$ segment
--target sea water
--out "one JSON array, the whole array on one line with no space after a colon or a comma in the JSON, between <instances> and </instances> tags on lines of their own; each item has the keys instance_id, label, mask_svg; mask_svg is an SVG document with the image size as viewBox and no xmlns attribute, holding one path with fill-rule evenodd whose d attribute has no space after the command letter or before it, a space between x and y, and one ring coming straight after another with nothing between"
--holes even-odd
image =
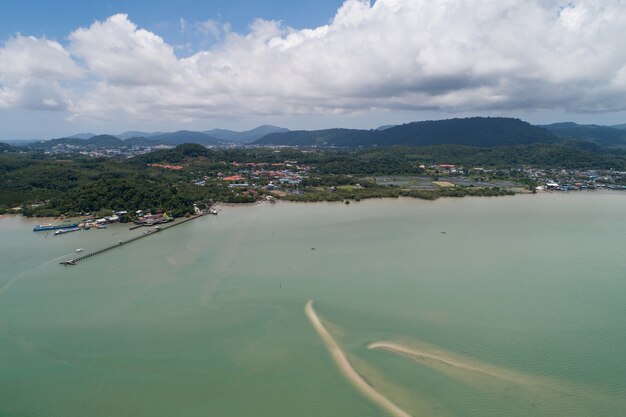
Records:
<instances>
[{"instance_id":1,"label":"sea water","mask_svg":"<svg viewBox=\"0 0 626 417\"><path fill-rule=\"evenodd\" d=\"M581 192L493 198L442 199L432 202L409 199L364 201L348 205L283 203L222 207L218 216L206 216L83 261L75 266L61 266L59 262L76 256L77 247L89 252L145 232L120 225L57 236L44 232L31 232L36 220L15 217L0 218L0 417L196 416L253 417L273 416L386 416L386 412L361 394L341 373L303 311L311 299L322 322L343 349L355 371L373 388L412 416L496 417L501 416L620 417L626 415L626 194ZM387 341L417 352L409 356L367 346Z\"/></svg>"}]
</instances>

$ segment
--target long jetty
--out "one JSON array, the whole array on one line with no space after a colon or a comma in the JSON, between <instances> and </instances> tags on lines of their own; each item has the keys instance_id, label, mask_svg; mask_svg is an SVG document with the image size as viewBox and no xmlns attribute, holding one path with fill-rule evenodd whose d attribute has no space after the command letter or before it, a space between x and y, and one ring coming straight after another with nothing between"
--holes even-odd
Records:
<instances>
[{"instance_id":1,"label":"long jetty","mask_svg":"<svg viewBox=\"0 0 626 417\"><path fill-rule=\"evenodd\" d=\"M66 261L60 262L63 265L77 265L81 261L94 256L120 247L130 243L166 230L198 218L204 216L204 214L200 214L178 221L176 221L168 226L161 227L157 225L158 228L155 228L140 235L127 239L106 247Z\"/></svg>"}]
</instances>

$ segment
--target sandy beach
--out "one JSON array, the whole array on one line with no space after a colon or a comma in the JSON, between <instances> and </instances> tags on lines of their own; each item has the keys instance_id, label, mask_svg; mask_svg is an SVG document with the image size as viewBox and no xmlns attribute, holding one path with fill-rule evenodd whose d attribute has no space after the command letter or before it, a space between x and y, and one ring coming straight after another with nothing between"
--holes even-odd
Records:
<instances>
[{"instance_id":1,"label":"sandy beach","mask_svg":"<svg viewBox=\"0 0 626 417\"><path fill-rule=\"evenodd\" d=\"M360 392L377 405L391 415L398 417L411 417L411 415L397 406L384 396L377 391L370 385L355 371L345 353L320 321L313 307L313 300L306 303L305 312L308 318L330 352L331 356L343 375L347 378L350 383L357 388Z\"/></svg>"}]
</instances>

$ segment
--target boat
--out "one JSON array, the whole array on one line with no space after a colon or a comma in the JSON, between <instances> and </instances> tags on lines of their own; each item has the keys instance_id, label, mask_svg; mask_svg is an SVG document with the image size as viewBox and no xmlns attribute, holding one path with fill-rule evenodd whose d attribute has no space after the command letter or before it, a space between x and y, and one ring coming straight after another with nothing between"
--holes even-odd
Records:
<instances>
[{"instance_id":1,"label":"boat","mask_svg":"<svg viewBox=\"0 0 626 417\"><path fill-rule=\"evenodd\" d=\"M72 227L70 228L65 228L58 230L54 233L55 235L55 236L77 231L82 230L78 227Z\"/></svg>"},{"instance_id":2,"label":"boat","mask_svg":"<svg viewBox=\"0 0 626 417\"><path fill-rule=\"evenodd\" d=\"M38 231L46 231L63 229L74 228L78 227L78 223L75 223L71 224L58 225L48 224L40 224L35 226L33 230L33 231L37 232Z\"/></svg>"},{"instance_id":3,"label":"boat","mask_svg":"<svg viewBox=\"0 0 626 417\"><path fill-rule=\"evenodd\" d=\"M78 253L85 251L84 250L83 248L79 248L74 251Z\"/></svg>"}]
</instances>

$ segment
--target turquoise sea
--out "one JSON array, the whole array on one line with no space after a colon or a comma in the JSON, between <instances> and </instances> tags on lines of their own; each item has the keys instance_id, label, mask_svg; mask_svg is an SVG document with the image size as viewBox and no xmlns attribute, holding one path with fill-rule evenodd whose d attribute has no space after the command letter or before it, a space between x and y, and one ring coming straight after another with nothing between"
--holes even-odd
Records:
<instances>
[{"instance_id":1,"label":"turquoise sea","mask_svg":"<svg viewBox=\"0 0 626 417\"><path fill-rule=\"evenodd\" d=\"M57 236L31 230L37 220L14 217L0 217L0 417L196 417L387 416L387 412L359 392L341 373L303 310L308 300L314 300L315 311L347 356L353 369L374 389L414 417L489 417L494 416L626 417L626 193L577 193L489 198L442 199L432 202L408 199L364 201L348 205L279 203L221 208L220 215L204 217L68 267L58 265L81 248L88 252L143 232L124 225ZM384 340L415 352L409 356L367 346Z\"/></svg>"}]
</instances>

